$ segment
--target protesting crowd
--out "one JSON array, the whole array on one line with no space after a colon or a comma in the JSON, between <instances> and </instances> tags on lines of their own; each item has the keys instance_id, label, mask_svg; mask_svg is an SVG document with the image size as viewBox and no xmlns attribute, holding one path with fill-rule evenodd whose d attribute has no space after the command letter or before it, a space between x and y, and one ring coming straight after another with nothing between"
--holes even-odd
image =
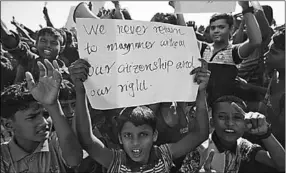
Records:
<instances>
[{"instance_id":1,"label":"protesting crowd","mask_svg":"<svg viewBox=\"0 0 286 173\"><path fill-rule=\"evenodd\" d=\"M194 21L185 21L183 14L155 13L150 22L157 22L185 27L193 27L200 56L201 65L189 71L189 79L197 84L196 99L192 102L165 102L121 108L104 110L94 109L88 98L84 83L89 77L90 63L84 57L80 57L77 28L55 28L50 19L47 7L43 7L43 14L47 25L36 31L30 29L15 18L10 21L16 28L16 33L1 20L1 155L1 173L36 172L45 173L49 172L92 173L110 172L115 173L124 172L157 173L161 172L180 173L236 173L285 172L285 25L276 26L272 7L268 5L263 6L257 1L240 1L236 3L241 7L241 14L219 13L210 16L208 26L197 26ZM127 9L122 9L119 1L112 1L114 9L101 8L98 14L93 17L99 20L111 19L120 20L135 20ZM84 3L88 10L92 11L92 3ZM174 1L166 2L175 9ZM175 92L186 92L181 89Z\"/></svg>"}]
</instances>

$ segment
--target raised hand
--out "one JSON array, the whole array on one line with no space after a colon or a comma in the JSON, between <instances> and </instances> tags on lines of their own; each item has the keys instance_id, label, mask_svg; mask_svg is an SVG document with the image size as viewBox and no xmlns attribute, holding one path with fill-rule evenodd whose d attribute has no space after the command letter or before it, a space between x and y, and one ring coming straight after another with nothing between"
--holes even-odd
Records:
<instances>
[{"instance_id":1,"label":"raised hand","mask_svg":"<svg viewBox=\"0 0 286 173\"><path fill-rule=\"evenodd\" d=\"M173 1L169 1L169 5L175 9L175 2Z\"/></svg>"},{"instance_id":2,"label":"raised hand","mask_svg":"<svg viewBox=\"0 0 286 173\"><path fill-rule=\"evenodd\" d=\"M75 86L75 89L78 91L84 91L84 89L83 82L87 79L89 71L89 69L91 66L86 60L82 59L78 59L70 65L68 69L72 80Z\"/></svg>"},{"instance_id":3,"label":"raised hand","mask_svg":"<svg viewBox=\"0 0 286 173\"><path fill-rule=\"evenodd\" d=\"M215 173L216 171L211 169L211 163L213 159L214 155L214 150L211 150L202 168L202 169L199 170L199 173Z\"/></svg>"},{"instance_id":4,"label":"raised hand","mask_svg":"<svg viewBox=\"0 0 286 173\"><path fill-rule=\"evenodd\" d=\"M38 83L35 83L34 79L31 73L30 72L26 72L26 79L28 86L28 88L30 92L37 101L44 105L50 105L55 104L58 99L58 95L60 86L62 80L62 76L60 72L59 73L59 68L58 64L56 60L53 61L53 66L46 58L44 61L46 68L39 60L37 64L39 68L40 74Z\"/></svg>"},{"instance_id":5,"label":"raised hand","mask_svg":"<svg viewBox=\"0 0 286 173\"><path fill-rule=\"evenodd\" d=\"M246 125L246 130L250 133L254 135L262 135L267 133L269 125L266 120L266 118L264 115L257 112L253 112L245 113L244 110L235 103L231 103L232 107L240 113L246 118L244 118Z\"/></svg>"},{"instance_id":6,"label":"raised hand","mask_svg":"<svg viewBox=\"0 0 286 173\"><path fill-rule=\"evenodd\" d=\"M195 74L194 81L195 83L196 81L199 85L199 91L201 91L206 90L210 76L211 72L208 69L208 63L203 59L199 59L200 62L201 60L201 67L198 67L192 70L190 74L192 75Z\"/></svg>"}]
</instances>

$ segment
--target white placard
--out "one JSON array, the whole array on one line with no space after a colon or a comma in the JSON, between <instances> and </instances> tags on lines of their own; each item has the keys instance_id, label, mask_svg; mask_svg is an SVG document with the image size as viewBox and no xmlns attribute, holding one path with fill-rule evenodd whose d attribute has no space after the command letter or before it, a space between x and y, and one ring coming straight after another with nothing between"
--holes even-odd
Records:
<instances>
[{"instance_id":1,"label":"white placard","mask_svg":"<svg viewBox=\"0 0 286 173\"><path fill-rule=\"evenodd\" d=\"M236 5L236 1L175 1L175 13L225 13L234 12L235 10Z\"/></svg>"},{"instance_id":2,"label":"white placard","mask_svg":"<svg viewBox=\"0 0 286 173\"><path fill-rule=\"evenodd\" d=\"M89 71L89 76L84 84L87 95L93 108L98 109L109 109L150 104L160 102L183 101L194 101L197 94L198 85L193 82L193 77L189 73L196 67L200 66L200 55L197 42L193 28L153 22L133 21L108 19L104 20L98 19L90 19L78 18L77 23L78 41L80 57L86 59L92 66Z\"/></svg>"}]
</instances>

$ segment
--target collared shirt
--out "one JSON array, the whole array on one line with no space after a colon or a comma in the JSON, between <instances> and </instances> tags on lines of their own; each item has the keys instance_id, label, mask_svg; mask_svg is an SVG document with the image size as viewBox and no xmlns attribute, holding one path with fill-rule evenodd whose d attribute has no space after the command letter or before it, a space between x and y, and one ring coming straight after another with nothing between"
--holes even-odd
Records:
<instances>
[{"instance_id":1,"label":"collared shirt","mask_svg":"<svg viewBox=\"0 0 286 173\"><path fill-rule=\"evenodd\" d=\"M116 150L112 149L113 155L113 159L108 170L109 173L132 173L136 172L145 173L168 173L173 165L172 156L170 152L168 144L165 144L158 147L159 146L154 146L151 151L150 154L148 163L146 165L142 165L131 160L125 152L126 151L120 150Z\"/></svg>"},{"instance_id":2,"label":"collared shirt","mask_svg":"<svg viewBox=\"0 0 286 173\"><path fill-rule=\"evenodd\" d=\"M11 172L12 173L48 173L46 172L53 173L62 173L66 172L65 162L62 157L62 153L56 136L52 135L50 139L48 139L41 143L39 145L33 153L27 153L16 144L14 138L8 142L1 144L1 155L0 159L1 165L1 173Z\"/></svg>"},{"instance_id":3,"label":"collared shirt","mask_svg":"<svg viewBox=\"0 0 286 173\"><path fill-rule=\"evenodd\" d=\"M202 167L206 160L211 150L213 149L215 153L211 164L211 168L216 171L222 173L238 173L240 166L241 162L249 162L255 159L257 152L263 149L259 145L253 144L245 139L241 138L238 139L236 145L234 145L230 151L222 147L222 145L215 134L214 135L215 131L208 137L210 138L193 151L188 154L183 162L180 172L187 173L193 173L198 171Z\"/></svg>"}]
</instances>

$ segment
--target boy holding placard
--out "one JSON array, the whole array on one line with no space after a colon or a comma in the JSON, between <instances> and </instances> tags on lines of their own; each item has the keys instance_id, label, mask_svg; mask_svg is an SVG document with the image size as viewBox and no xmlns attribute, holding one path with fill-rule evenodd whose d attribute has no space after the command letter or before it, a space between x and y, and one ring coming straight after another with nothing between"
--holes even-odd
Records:
<instances>
[{"instance_id":1,"label":"boy holding placard","mask_svg":"<svg viewBox=\"0 0 286 173\"><path fill-rule=\"evenodd\" d=\"M233 31L233 27L234 21L232 15L226 13L213 15L210 20L210 35L213 41L213 44L209 44L203 43L201 47L201 54L202 58L206 60L209 64L209 69L212 73L210 79L208 89L208 102L210 103L219 97L223 95L234 95L238 93L236 90L236 84L235 79L238 74L237 64L241 63L243 59L249 57L255 49L260 46L262 40L261 36L261 32L259 26L253 13L253 8L249 7L249 1L240 1L239 4L242 8L243 12L242 12L245 22L249 39L244 42L240 44L233 45L230 40Z\"/></svg>"},{"instance_id":2,"label":"boy holding placard","mask_svg":"<svg viewBox=\"0 0 286 173\"><path fill-rule=\"evenodd\" d=\"M205 68L198 68L195 70L196 76L195 78L199 85L198 93L196 103L197 108L196 111L196 120L197 122L195 130L176 143L168 144L164 144L160 146L152 145L157 139L158 133L156 129L156 117L151 109L145 106L130 107L123 109L117 119L118 127L118 137L123 149L117 150L107 148L99 139L92 134L91 123L90 117L86 103L87 103L85 89L82 82L87 79L89 63L82 59L80 59L73 64L69 68L72 80L75 84L77 94L76 103L76 128L80 142L84 149L88 152L91 157L108 169L108 172L146 172L150 171L163 172L169 172L173 164L172 160L181 157L196 147L207 138L209 131L208 117L206 101L206 88L209 76L209 71Z\"/></svg>"}]
</instances>

